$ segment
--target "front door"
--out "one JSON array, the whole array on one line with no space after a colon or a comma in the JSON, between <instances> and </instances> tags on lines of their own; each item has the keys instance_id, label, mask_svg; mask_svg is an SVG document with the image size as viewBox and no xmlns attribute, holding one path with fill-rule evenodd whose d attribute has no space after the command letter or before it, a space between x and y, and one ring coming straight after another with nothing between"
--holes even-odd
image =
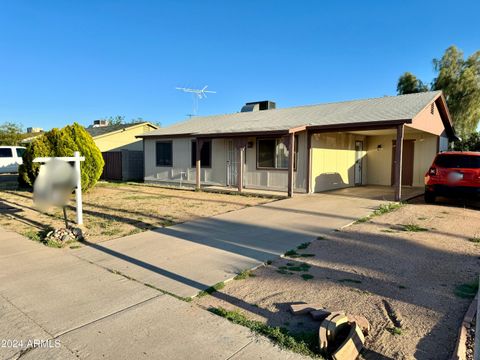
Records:
<instances>
[{"instance_id":1,"label":"front door","mask_svg":"<svg viewBox=\"0 0 480 360\"><path fill-rule=\"evenodd\" d=\"M404 140L403 144L402 163L402 186L413 186L413 174L414 152L414 140ZM392 154L391 182L391 185L394 185L395 181L395 163L396 141L393 139Z\"/></svg>"},{"instance_id":2,"label":"front door","mask_svg":"<svg viewBox=\"0 0 480 360\"><path fill-rule=\"evenodd\" d=\"M237 164L238 160L237 155L237 150L233 140L227 140L226 147L227 151L226 158L226 186L237 186Z\"/></svg>"},{"instance_id":3,"label":"front door","mask_svg":"<svg viewBox=\"0 0 480 360\"><path fill-rule=\"evenodd\" d=\"M363 141L356 141L355 144L355 162L354 177L355 185L362 185L362 166L363 146Z\"/></svg>"}]
</instances>

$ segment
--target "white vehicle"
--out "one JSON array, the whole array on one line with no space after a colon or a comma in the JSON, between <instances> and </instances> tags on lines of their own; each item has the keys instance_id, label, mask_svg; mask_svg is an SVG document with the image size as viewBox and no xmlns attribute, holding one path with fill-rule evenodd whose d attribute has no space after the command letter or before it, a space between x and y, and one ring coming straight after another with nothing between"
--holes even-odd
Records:
<instances>
[{"instance_id":1,"label":"white vehicle","mask_svg":"<svg viewBox=\"0 0 480 360\"><path fill-rule=\"evenodd\" d=\"M18 173L18 166L23 163L22 157L25 151L26 147L12 146L0 146L0 173Z\"/></svg>"}]
</instances>

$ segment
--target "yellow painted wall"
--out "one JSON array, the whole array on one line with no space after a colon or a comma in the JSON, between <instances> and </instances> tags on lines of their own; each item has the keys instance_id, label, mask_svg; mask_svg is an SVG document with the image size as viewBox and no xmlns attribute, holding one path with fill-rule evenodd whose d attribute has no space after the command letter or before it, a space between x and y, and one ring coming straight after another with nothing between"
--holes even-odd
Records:
<instances>
[{"instance_id":1,"label":"yellow painted wall","mask_svg":"<svg viewBox=\"0 0 480 360\"><path fill-rule=\"evenodd\" d=\"M135 150L142 151L143 149L142 140L135 137L136 135L140 135L155 129L150 126L145 125L141 126L128 128L120 132L108 134L94 138L95 143L101 152L108 151L115 151L124 149L129 150Z\"/></svg>"},{"instance_id":2,"label":"yellow painted wall","mask_svg":"<svg viewBox=\"0 0 480 360\"><path fill-rule=\"evenodd\" d=\"M397 136L392 134L384 136L367 136L367 166L369 170L367 176L367 183L373 185L382 185L391 186L392 142ZM438 137L434 135L425 133L421 134L406 134L405 139L415 139L414 149L413 186L424 186L424 176L431 164L437 152L437 141ZM377 150L378 145L382 145L382 150Z\"/></svg>"},{"instance_id":3,"label":"yellow painted wall","mask_svg":"<svg viewBox=\"0 0 480 360\"><path fill-rule=\"evenodd\" d=\"M345 133L321 133L312 135L312 153L311 157L312 165L312 177L311 181L313 191L317 192L350 186L354 186L355 144L356 140L365 140L364 136ZM367 166L365 159L366 150L363 153L363 182L366 180ZM366 145L364 141L364 150Z\"/></svg>"}]
</instances>

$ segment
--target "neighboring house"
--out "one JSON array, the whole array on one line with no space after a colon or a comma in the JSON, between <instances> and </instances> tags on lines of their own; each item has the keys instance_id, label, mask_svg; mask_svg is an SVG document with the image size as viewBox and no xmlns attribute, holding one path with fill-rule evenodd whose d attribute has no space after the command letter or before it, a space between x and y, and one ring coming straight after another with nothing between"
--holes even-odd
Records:
<instances>
[{"instance_id":1,"label":"neighboring house","mask_svg":"<svg viewBox=\"0 0 480 360\"><path fill-rule=\"evenodd\" d=\"M147 122L126 124L108 125L108 122L101 120L96 120L92 126L86 128L87 132L91 135L95 143L102 153L105 163L101 178L107 180L119 180L123 181L132 180L140 180L144 178L143 167L143 148L142 141L135 137L157 129L159 127Z\"/></svg>"},{"instance_id":2,"label":"neighboring house","mask_svg":"<svg viewBox=\"0 0 480 360\"><path fill-rule=\"evenodd\" d=\"M100 121L96 121L93 126L86 127L87 132L91 135L97 146L101 152L127 150L136 150L141 151L143 150L142 143L136 136L144 134L157 129L158 127L148 122L134 123L128 124L108 125L108 123L101 123Z\"/></svg>"},{"instance_id":3,"label":"neighboring house","mask_svg":"<svg viewBox=\"0 0 480 360\"><path fill-rule=\"evenodd\" d=\"M167 183L176 182L209 185L236 186L240 191L244 188L286 190L291 197L294 192L317 192L358 185L395 185L395 199L401 199L401 186L422 186L424 175L437 152L448 148L449 142L456 139L444 96L440 91L279 109L270 102L249 103L238 113L225 115L198 117L141 135L144 141L145 169L145 181Z\"/></svg>"}]
</instances>

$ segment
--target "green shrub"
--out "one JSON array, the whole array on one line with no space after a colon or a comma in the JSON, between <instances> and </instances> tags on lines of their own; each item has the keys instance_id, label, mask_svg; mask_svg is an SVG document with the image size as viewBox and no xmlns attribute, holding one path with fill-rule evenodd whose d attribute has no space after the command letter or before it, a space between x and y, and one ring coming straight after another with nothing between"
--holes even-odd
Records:
<instances>
[{"instance_id":1,"label":"green shrub","mask_svg":"<svg viewBox=\"0 0 480 360\"><path fill-rule=\"evenodd\" d=\"M82 190L86 191L94 186L100 177L102 173L104 162L102 155L89 133L78 123L74 123L61 129L54 128L35 139L29 144L23 157L23 164L19 168L19 182L24 185L32 186L38 173L40 164L32 162L36 157L62 157L73 156L75 151L79 151L81 156L85 156L85 160L81 164L81 170Z\"/></svg>"}]
</instances>

